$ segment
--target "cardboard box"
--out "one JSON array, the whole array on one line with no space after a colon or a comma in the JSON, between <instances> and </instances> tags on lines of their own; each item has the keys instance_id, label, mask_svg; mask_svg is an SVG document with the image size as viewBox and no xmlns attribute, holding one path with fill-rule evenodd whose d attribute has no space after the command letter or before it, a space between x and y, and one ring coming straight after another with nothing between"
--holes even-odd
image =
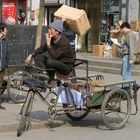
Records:
<instances>
[{"instance_id":1,"label":"cardboard box","mask_svg":"<svg viewBox=\"0 0 140 140\"><path fill-rule=\"evenodd\" d=\"M56 17L61 18L65 18L67 23L69 24L71 30L77 34L80 35L80 36L85 34L90 28L90 24L85 11L83 10L77 9L69 6L63 5L54 13L55 18Z\"/></svg>"},{"instance_id":2,"label":"cardboard box","mask_svg":"<svg viewBox=\"0 0 140 140\"><path fill-rule=\"evenodd\" d=\"M140 25L140 21L133 21L129 22L131 23L131 29L136 30L134 31L139 31Z\"/></svg>"},{"instance_id":3,"label":"cardboard box","mask_svg":"<svg viewBox=\"0 0 140 140\"><path fill-rule=\"evenodd\" d=\"M92 80L94 81L89 81L90 86L88 88L90 87L89 92L93 93L94 92L100 92L104 90L104 87L99 87L95 85L99 84L103 84L106 82L103 80ZM68 86L73 89L81 92L86 93L86 83L87 85L86 81L81 81L77 83L72 83Z\"/></svg>"},{"instance_id":4,"label":"cardboard box","mask_svg":"<svg viewBox=\"0 0 140 140\"><path fill-rule=\"evenodd\" d=\"M104 45L93 45L93 55L96 56L104 56Z\"/></svg>"}]
</instances>

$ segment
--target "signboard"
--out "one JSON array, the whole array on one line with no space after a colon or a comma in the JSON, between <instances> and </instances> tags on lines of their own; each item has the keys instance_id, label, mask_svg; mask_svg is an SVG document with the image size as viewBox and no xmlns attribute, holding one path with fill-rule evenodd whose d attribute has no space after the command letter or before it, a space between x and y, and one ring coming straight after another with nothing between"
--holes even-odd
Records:
<instances>
[{"instance_id":1,"label":"signboard","mask_svg":"<svg viewBox=\"0 0 140 140\"><path fill-rule=\"evenodd\" d=\"M2 20L8 24L10 25L14 25L15 24L16 14L16 0L2 0Z\"/></svg>"}]
</instances>

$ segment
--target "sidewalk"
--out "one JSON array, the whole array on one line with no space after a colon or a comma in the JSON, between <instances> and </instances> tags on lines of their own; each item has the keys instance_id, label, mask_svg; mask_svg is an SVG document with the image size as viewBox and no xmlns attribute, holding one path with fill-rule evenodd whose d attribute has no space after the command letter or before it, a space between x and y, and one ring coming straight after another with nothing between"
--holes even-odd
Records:
<instances>
[{"instance_id":1,"label":"sidewalk","mask_svg":"<svg viewBox=\"0 0 140 140\"><path fill-rule=\"evenodd\" d=\"M4 101L2 104L5 108L6 106L6 110L0 110L0 132L12 131L16 131L18 126L20 117L19 113L22 106L21 104L15 104L9 103L8 98L6 91L5 92L2 96L2 97ZM45 122L46 124L47 119L49 119L49 117L47 113L47 108L42 104L38 98L37 98L34 103L33 106L31 118L31 127L33 128L37 128L46 127ZM92 71L90 71L89 74L91 75L102 74L107 82L111 82L120 81L122 76L114 74L100 73ZM63 124L64 124L63 120L67 120L68 119L63 116L63 115L57 118L59 119L58 123ZM83 76L85 74L83 70L78 70L78 76ZM134 77L133 77L137 82L138 83L140 84L140 77L136 76ZM140 94L140 91L139 92Z\"/></svg>"}]
</instances>

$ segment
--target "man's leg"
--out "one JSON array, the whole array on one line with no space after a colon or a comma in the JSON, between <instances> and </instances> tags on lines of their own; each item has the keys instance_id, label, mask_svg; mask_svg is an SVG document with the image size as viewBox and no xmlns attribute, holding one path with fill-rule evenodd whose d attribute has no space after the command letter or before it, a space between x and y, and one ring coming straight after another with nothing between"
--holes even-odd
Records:
<instances>
[{"instance_id":1,"label":"man's leg","mask_svg":"<svg viewBox=\"0 0 140 140\"><path fill-rule=\"evenodd\" d=\"M4 78L5 71L1 71L0 74L0 89L2 87L3 78ZM0 93L0 109L4 109L6 108L1 105L2 101L1 99L2 93ZM0 90L0 91L1 91L2 90Z\"/></svg>"},{"instance_id":2,"label":"man's leg","mask_svg":"<svg viewBox=\"0 0 140 140\"><path fill-rule=\"evenodd\" d=\"M132 79L131 74L131 69L132 65L130 64L129 63L129 56L128 55L124 55L123 58L121 70L121 74L124 80L131 80Z\"/></svg>"},{"instance_id":3,"label":"man's leg","mask_svg":"<svg viewBox=\"0 0 140 140\"><path fill-rule=\"evenodd\" d=\"M69 75L72 70L71 67L65 64L58 60L52 59L48 59L46 62L46 66L49 70L49 68L52 69L56 70L56 72L57 72L64 75Z\"/></svg>"},{"instance_id":4,"label":"man's leg","mask_svg":"<svg viewBox=\"0 0 140 140\"><path fill-rule=\"evenodd\" d=\"M39 67L43 69L46 69L46 63L45 65L46 61L46 57L44 55L40 54L36 54L34 58L35 64Z\"/></svg>"}]
</instances>

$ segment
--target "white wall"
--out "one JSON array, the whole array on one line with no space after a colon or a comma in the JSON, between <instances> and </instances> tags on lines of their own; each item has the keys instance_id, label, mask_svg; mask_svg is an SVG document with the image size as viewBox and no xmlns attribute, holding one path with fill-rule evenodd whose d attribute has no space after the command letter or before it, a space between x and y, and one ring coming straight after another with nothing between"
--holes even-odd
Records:
<instances>
[{"instance_id":1,"label":"white wall","mask_svg":"<svg viewBox=\"0 0 140 140\"><path fill-rule=\"evenodd\" d=\"M129 21L138 20L138 16L139 6L139 0L130 0L129 3L129 14L128 19Z\"/></svg>"},{"instance_id":2,"label":"white wall","mask_svg":"<svg viewBox=\"0 0 140 140\"><path fill-rule=\"evenodd\" d=\"M128 15L128 22L135 20L138 20L138 16L139 6L139 0L125 0L121 0L122 4L122 5L127 3L129 1L128 12L127 14L126 8L128 7L123 7L121 10L121 16L122 20L126 21L126 15Z\"/></svg>"}]
</instances>

